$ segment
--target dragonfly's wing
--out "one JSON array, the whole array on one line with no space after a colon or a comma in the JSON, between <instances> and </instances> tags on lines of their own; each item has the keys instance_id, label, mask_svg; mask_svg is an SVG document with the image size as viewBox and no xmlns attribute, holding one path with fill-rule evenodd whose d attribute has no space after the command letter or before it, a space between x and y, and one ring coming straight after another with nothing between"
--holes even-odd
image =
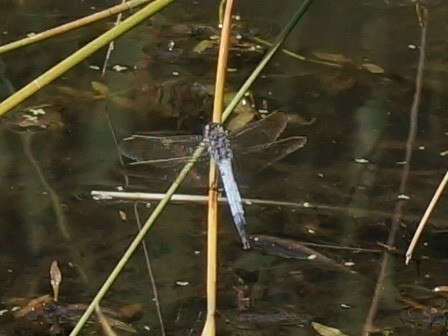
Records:
<instances>
[{"instance_id":1,"label":"dragonfly's wing","mask_svg":"<svg viewBox=\"0 0 448 336\"><path fill-rule=\"evenodd\" d=\"M257 145L249 147L239 153L237 153L236 160L241 169L248 169L254 172L260 171L283 159L288 155L303 147L307 143L307 138L302 136L293 136L287 138L264 144Z\"/></svg>"},{"instance_id":2,"label":"dragonfly's wing","mask_svg":"<svg viewBox=\"0 0 448 336\"><path fill-rule=\"evenodd\" d=\"M271 143L278 139L278 138L285 129L288 122L288 118L286 114L281 112L274 112L265 118L250 124L239 131L232 135L232 143L235 150L239 150L240 148L247 148L259 144L264 144Z\"/></svg>"},{"instance_id":3,"label":"dragonfly's wing","mask_svg":"<svg viewBox=\"0 0 448 336\"><path fill-rule=\"evenodd\" d=\"M132 165L143 164L147 164L162 167L166 167L175 166L189 159L196 147L202 140L202 136L198 135L160 136L133 135L124 139L123 139L119 146L121 154L126 157L135 161Z\"/></svg>"},{"instance_id":4,"label":"dragonfly's wing","mask_svg":"<svg viewBox=\"0 0 448 336\"><path fill-rule=\"evenodd\" d=\"M232 135L232 146L236 155L241 152L250 153L262 152L263 162L263 168L281 159L292 152L303 146L305 142L304 138L287 138L292 140L290 141L285 140L276 141L287 125L288 119L286 114L280 112L276 112L261 120L250 124L246 127ZM132 165L138 165L147 164L160 167L174 167L189 159L195 148L202 141L203 137L199 135L156 136L134 135L124 139L120 144L120 150L122 155L135 161Z\"/></svg>"}]
</instances>

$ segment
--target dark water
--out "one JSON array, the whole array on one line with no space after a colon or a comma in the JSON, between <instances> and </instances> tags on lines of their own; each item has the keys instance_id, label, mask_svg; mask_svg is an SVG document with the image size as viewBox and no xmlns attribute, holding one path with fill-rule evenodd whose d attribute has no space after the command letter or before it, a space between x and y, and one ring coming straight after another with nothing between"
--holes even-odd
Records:
<instances>
[{"instance_id":1,"label":"dark water","mask_svg":"<svg viewBox=\"0 0 448 336\"><path fill-rule=\"evenodd\" d=\"M299 61L279 53L252 89L257 110L282 110L292 117L284 136L307 135L307 146L257 174L248 174L239 166L244 197L301 203L297 208L277 205L246 206L249 231L308 242L381 250L376 242L387 242L393 224L399 224L394 243L400 254L391 257L375 321L377 328L390 328L400 335L427 335L435 333L422 309L412 316L413 324L400 317L413 306L401 300L407 296L427 307L436 307L443 298L424 290L447 284L447 202L442 196L416 251L417 263L404 267L402 256L418 223L445 171L448 127L447 111L447 2L426 0L428 11L426 59L416 131L407 179L403 175L419 52L420 30L414 6L405 1L321 1L316 1L286 42L287 48L313 59L321 58L344 66L338 67ZM96 53L9 113L1 129L1 262L0 279L2 303L13 297L36 297L50 292L48 269L52 260L58 259L64 277L60 300L87 304L137 232L133 203L92 201L89 191L125 189L164 193L174 171L155 169L125 170L121 168L109 124L110 119L119 139L139 131L200 132L211 111L210 87L214 80L216 53L213 49L199 56L191 51L197 43L215 33L217 7L214 1L178 1L148 22L143 23L117 41L104 79L94 67L103 65L105 49ZM255 322L249 327L220 318L219 334L282 335L313 335L309 322L316 321L339 329L350 335L361 335L384 255L347 250L317 249L340 264L351 262L352 274L318 262L286 259L266 251L241 252L227 209L223 206L220 239L219 310L248 314ZM203 205L177 204L169 205L150 233L147 242L168 334L199 334L205 312L206 209ZM47 41L2 55L1 97L9 95L113 25L113 18ZM2 44L116 4L112 1L7 1L2 2L1 38ZM143 252L138 250L104 302L111 305L142 302L144 314L134 325L143 336L145 326L160 334ZM272 2L259 0L238 2L242 34L272 40L294 11L297 1ZM235 91L262 55L242 48L232 53L229 91ZM11 124L26 107L43 105L46 113L42 120L38 111L24 119L38 116L41 124L25 131ZM206 192L195 176L180 190L184 192ZM102 82L108 89L107 97L92 88L92 82ZM142 218L147 218L152 208L140 203L137 210ZM383 71L375 75L361 66L370 63ZM126 71L114 71L113 65L126 66ZM128 188L123 173L130 173ZM393 217L399 207L402 217ZM423 289L423 294L409 288Z\"/></svg>"}]
</instances>

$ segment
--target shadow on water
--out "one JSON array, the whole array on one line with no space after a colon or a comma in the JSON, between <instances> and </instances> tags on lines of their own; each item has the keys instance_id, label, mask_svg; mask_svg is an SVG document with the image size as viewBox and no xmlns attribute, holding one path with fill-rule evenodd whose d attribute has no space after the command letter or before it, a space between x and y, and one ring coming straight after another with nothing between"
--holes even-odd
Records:
<instances>
[{"instance_id":1,"label":"shadow on water","mask_svg":"<svg viewBox=\"0 0 448 336\"><path fill-rule=\"evenodd\" d=\"M223 207L220 232L219 325L220 335L313 335L311 321L331 326L349 335L360 335L370 306L382 260L384 244L388 238L397 201L402 202L402 214L372 334L391 331L398 335L435 335L445 327L446 295L430 291L436 286L446 285L446 199L441 199L417 250L415 263L404 267L403 256L416 226L444 172L448 126L446 115L448 74L446 28L448 5L443 1L423 1L428 10L426 58L416 134L405 194L398 194L402 177L418 59L420 31L414 6L404 0L324 1L316 1L284 47L311 59L308 63L278 53L232 121L237 127L258 119L265 112L280 111L288 115L288 124L282 136L307 136L307 145L260 171L242 160L237 171L244 197L296 202L296 207L254 204L245 206L250 231L275 240L247 252L241 251L227 208ZM2 185L0 275L3 307L14 297L33 298L50 293L47 270L52 260L58 260L63 276L60 300L68 304L88 303L138 230L132 202L119 201L96 202L88 195L92 189L164 192L176 168L121 167L109 124L109 119L119 140L136 133L169 134L199 134L210 116L216 57L216 8L214 2L179 1L117 41L104 78L97 69L103 65L105 50L100 51L22 104L2 122L0 175ZM162 313L168 335L199 335L205 312L205 207L201 204L170 204L148 236L147 247L157 284ZM229 96L237 89L264 53L265 47L254 43L254 37L272 41L295 7L296 1L273 2L256 0L239 3L229 75ZM1 56L0 96L4 98L111 26L113 19ZM90 13L105 6L104 2L7 1L0 5L5 18L0 24L3 43ZM161 333L142 251L138 251L105 299L106 307L141 302L144 317L132 324L140 332ZM182 188L181 192L205 193L199 168ZM147 218L153 205L141 201L138 206L140 217ZM319 258L296 242L319 244L310 246L329 260Z\"/></svg>"}]
</instances>

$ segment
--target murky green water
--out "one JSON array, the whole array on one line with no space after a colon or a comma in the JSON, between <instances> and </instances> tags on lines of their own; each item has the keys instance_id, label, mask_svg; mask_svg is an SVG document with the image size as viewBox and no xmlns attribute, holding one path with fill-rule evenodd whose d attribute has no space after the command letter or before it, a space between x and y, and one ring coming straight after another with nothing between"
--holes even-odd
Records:
<instances>
[{"instance_id":1,"label":"murky green water","mask_svg":"<svg viewBox=\"0 0 448 336\"><path fill-rule=\"evenodd\" d=\"M274 204L246 206L249 232L321 244L377 250L372 252L321 248L315 249L355 272L344 272L334 265L308 260L285 259L285 254L269 250L242 252L227 209L224 205L220 233L219 309L222 313L218 331L222 335L314 335L309 322L314 321L337 328L349 335L361 335L384 257L378 242L387 243L393 226L397 229L393 243L399 254L391 254L375 320L377 328L391 328L399 335L430 335L440 330L430 326L426 314L419 308L409 324L403 314L417 307L403 302L404 296L443 314L444 297L423 290L446 284L446 199L440 200L415 254L418 262L405 267L402 255L446 168L447 106L447 2L427 0L428 12L426 55L419 110L407 177L405 161L420 44L420 29L414 7L405 1L316 1L284 46L313 60L332 62L333 66L300 61L283 54L277 55L253 88L255 110L282 111L291 117L283 136L306 135L308 145L256 174L244 162L237 167L244 197L297 203L297 207ZM0 281L3 305L12 297L35 297L50 293L48 269L52 260L58 260L63 276L60 301L87 304L137 232L135 206L130 202L95 202L89 195L91 190L118 190L165 192L173 175L173 169L124 169L120 165L110 123L119 139L141 131L198 133L208 120L211 107L210 89L214 78L216 53L213 48L200 55L191 50L201 41L216 33L217 4L213 1L178 1L148 22L143 23L117 41L104 78L99 70L104 62L105 50L100 51L17 107L0 129L1 223ZM205 311L206 207L200 203L169 205L148 236L147 244L168 335L199 335ZM113 25L113 18L47 41L2 55L0 95L3 99ZM297 2L241 1L237 6L243 43L231 55L228 91L235 91L261 58L264 49L251 50L250 35L272 40L294 11ZM79 1L69 2L8 0L0 4L4 20L0 20L1 44L111 6L115 1ZM139 334L161 335L143 251L139 249L104 301L113 308L128 303L143 303L143 317L133 323ZM205 194L204 184L197 179L203 172L198 169L180 191ZM12 117L30 106L34 107L23 124L12 126ZM137 204L139 216L145 220L155 205ZM26 130L17 126L31 126L36 116L39 122Z\"/></svg>"}]
</instances>

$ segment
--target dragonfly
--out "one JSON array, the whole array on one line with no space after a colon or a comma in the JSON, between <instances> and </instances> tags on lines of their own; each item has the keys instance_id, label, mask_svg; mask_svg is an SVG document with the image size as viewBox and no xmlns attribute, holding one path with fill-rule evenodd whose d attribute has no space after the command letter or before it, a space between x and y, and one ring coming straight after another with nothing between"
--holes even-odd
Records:
<instances>
[{"instance_id":1,"label":"dragonfly","mask_svg":"<svg viewBox=\"0 0 448 336\"><path fill-rule=\"evenodd\" d=\"M205 126L204 133L204 140L208 147L208 151L211 157L218 167L221 176L236 229L240 237L242 243L243 249L250 249L250 245L246 231L246 220L244 214L240 192L233 173L232 163L233 155L227 130L226 132L220 123L210 123Z\"/></svg>"},{"instance_id":2,"label":"dragonfly","mask_svg":"<svg viewBox=\"0 0 448 336\"><path fill-rule=\"evenodd\" d=\"M306 144L307 139L303 136L295 136L279 139L288 124L288 116L281 112L275 112L262 119L251 123L241 129L230 134L218 125L210 124L205 127L204 135L179 135L165 136L133 135L123 139L120 145L121 154L127 158L133 160L129 165L149 165L162 168L175 167L189 160L196 147L204 141L209 149L209 153L218 166L236 229L239 234L244 248L249 248L249 242L246 236L246 222L238 186L234 177L232 161L233 157L245 168L255 163L250 170L261 170L269 166L301 148ZM261 154L265 157L262 162L253 159ZM206 153L202 157L207 158Z\"/></svg>"}]
</instances>

